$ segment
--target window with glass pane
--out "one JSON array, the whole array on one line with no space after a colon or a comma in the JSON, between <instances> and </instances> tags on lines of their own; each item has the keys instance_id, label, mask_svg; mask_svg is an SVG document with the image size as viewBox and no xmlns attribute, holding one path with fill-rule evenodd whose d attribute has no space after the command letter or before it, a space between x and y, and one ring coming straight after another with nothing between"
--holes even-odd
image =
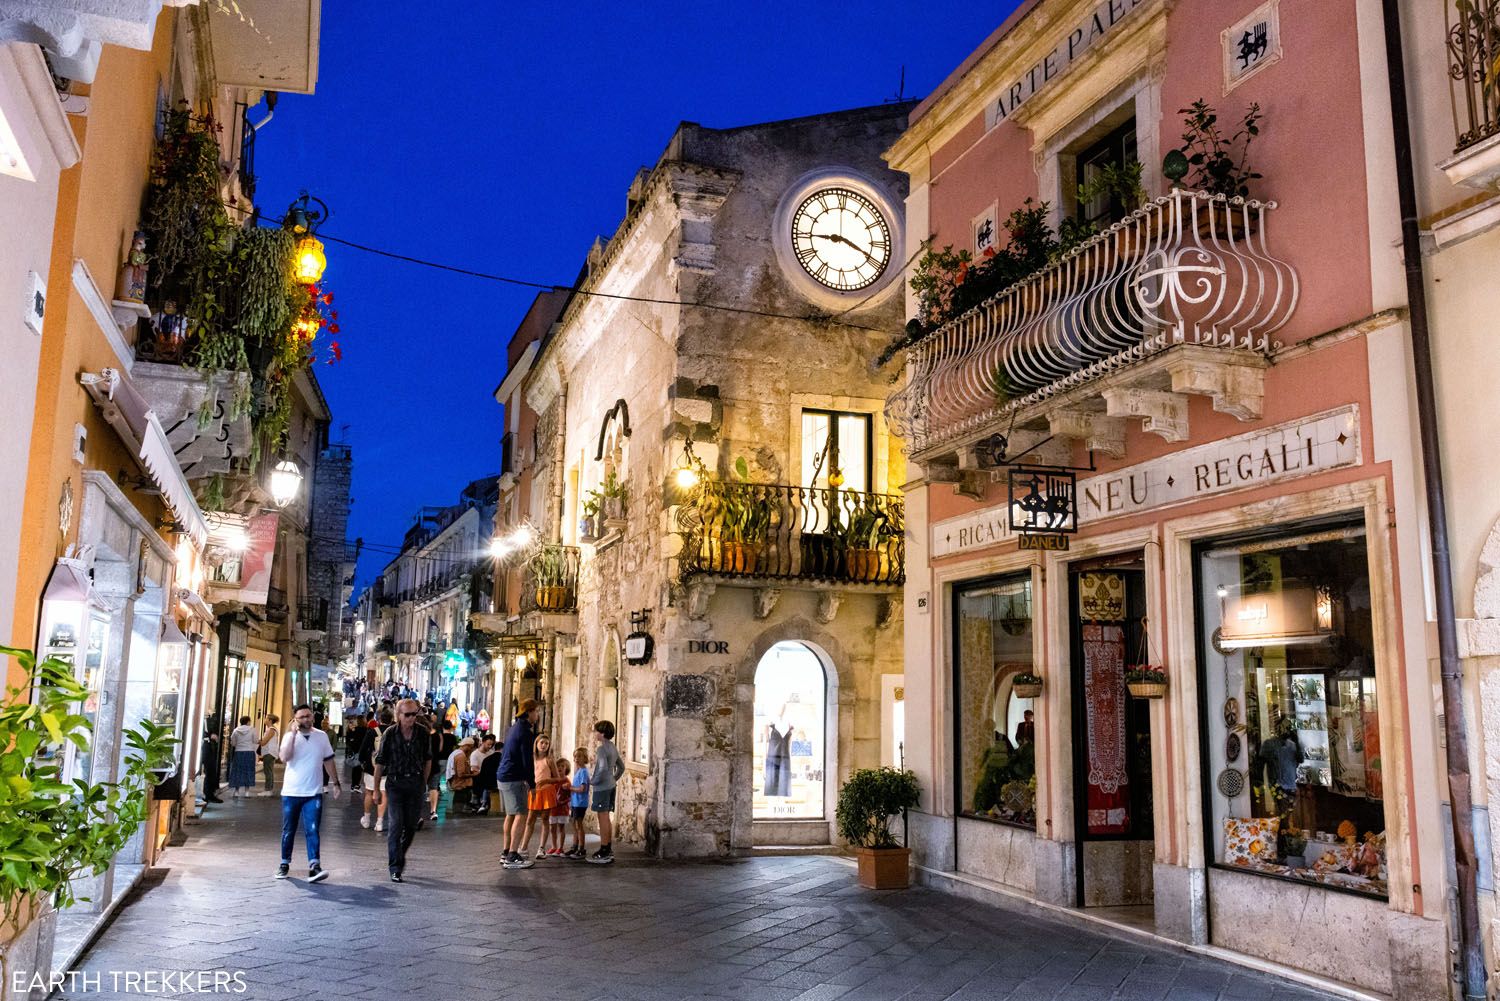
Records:
<instances>
[{"instance_id":1,"label":"window with glass pane","mask_svg":"<svg viewBox=\"0 0 1500 1001\"><path fill-rule=\"evenodd\" d=\"M648 765L651 742L651 707L646 704L635 704L632 708L632 733L630 747L630 761Z\"/></svg>"},{"instance_id":2,"label":"window with glass pane","mask_svg":"<svg viewBox=\"0 0 1500 1001\"><path fill-rule=\"evenodd\" d=\"M1216 862L1226 866L1383 895L1387 886L1383 788L1371 597L1364 530L1359 525L1322 526L1272 538L1213 544L1198 553L1207 774L1212 805L1211 829Z\"/></svg>"},{"instance_id":3,"label":"window with glass pane","mask_svg":"<svg viewBox=\"0 0 1500 1001\"><path fill-rule=\"evenodd\" d=\"M811 410L804 410L802 416L802 485L806 487L830 487L829 474L835 470L843 477L841 489L859 492L871 491L871 419L869 414Z\"/></svg>"},{"instance_id":4,"label":"window with glass pane","mask_svg":"<svg viewBox=\"0 0 1500 1001\"><path fill-rule=\"evenodd\" d=\"M1079 188L1095 186L1108 171L1118 172L1137 160L1137 143L1135 121L1133 117L1078 153L1076 157L1076 178ZM1106 226L1123 218L1128 212L1117 191L1101 191L1090 200L1078 204L1078 219L1082 222Z\"/></svg>"},{"instance_id":5,"label":"window with glass pane","mask_svg":"<svg viewBox=\"0 0 1500 1001\"><path fill-rule=\"evenodd\" d=\"M957 712L958 797L963 814L1034 828L1036 791L1034 699L1020 697L1013 691L1017 676L1033 673L1032 591L1030 573L960 588L956 594L957 648L955 660Z\"/></svg>"}]
</instances>

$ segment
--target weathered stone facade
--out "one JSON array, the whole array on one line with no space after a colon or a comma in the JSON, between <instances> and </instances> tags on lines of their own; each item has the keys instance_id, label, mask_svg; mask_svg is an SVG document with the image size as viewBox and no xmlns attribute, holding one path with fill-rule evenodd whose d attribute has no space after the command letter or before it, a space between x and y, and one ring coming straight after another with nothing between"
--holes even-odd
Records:
<instances>
[{"instance_id":1,"label":"weathered stone facade","mask_svg":"<svg viewBox=\"0 0 1500 1001\"><path fill-rule=\"evenodd\" d=\"M829 843L838 780L852 769L882 764L882 676L902 673L899 586L818 581L798 574L752 576L702 573L682 560L688 512L673 481L689 440L709 479L734 482L741 457L750 482L787 490L809 486L817 471L805 469L801 416L805 408L867 415L870 429L868 485L876 493L894 492L902 480L902 460L880 413L887 387L871 362L903 322L898 259L867 289L840 297L821 291L777 250L776 232L808 178L826 176L899 206L905 185L879 158L905 124L907 105L892 105L726 130L683 124L655 167L638 175L629 192L627 217L612 239L592 249L583 285L541 346L525 382L525 403L539 416L528 503L543 542L581 546L576 615L513 617L511 630L552 636L552 668L544 688L556 711L546 721L564 755L585 744L594 719L613 719L628 772L619 787L617 825L620 836L663 856L713 856L764 844ZM827 678L823 817L792 822L752 821L753 686L758 662L779 641L799 641L818 656ZM580 541L584 499L614 474L625 497ZM655 652L645 664L627 664L622 645L632 631L650 634ZM900 214L892 211L887 221L899 236ZM649 725L649 750L636 752Z\"/></svg>"}]
</instances>

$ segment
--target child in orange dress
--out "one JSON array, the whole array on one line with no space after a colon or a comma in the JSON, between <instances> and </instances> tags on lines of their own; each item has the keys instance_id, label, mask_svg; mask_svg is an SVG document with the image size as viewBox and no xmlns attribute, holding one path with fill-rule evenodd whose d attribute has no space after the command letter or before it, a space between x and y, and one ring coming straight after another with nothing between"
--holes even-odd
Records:
<instances>
[{"instance_id":1,"label":"child in orange dress","mask_svg":"<svg viewBox=\"0 0 1500 1001\"><path fill-rule=\"evenodd\" d=\"M536 856L537 860L546 859L550 825L549 821L551 812L556 803L558 788L565 780L558 772L551 754L551 738L544 734L536 737L534 743L535 785L528 797L528 812L526 833L523 845L529 844L532 833L539 822L542 827L542 837Z\"/></svg>"}]
</instances>

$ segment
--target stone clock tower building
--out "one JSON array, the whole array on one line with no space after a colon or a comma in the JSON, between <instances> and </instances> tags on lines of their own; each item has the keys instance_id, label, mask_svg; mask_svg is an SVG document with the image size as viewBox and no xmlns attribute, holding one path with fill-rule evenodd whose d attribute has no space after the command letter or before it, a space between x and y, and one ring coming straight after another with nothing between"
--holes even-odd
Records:
<instances>
[{"instance_id":1,"label":"stone clock tower building","mask_svg":"<svg viewBox=\"0 0 1500 1001\"><path fill-rule=\"evenodd\" d=\"M658 162L629 185L625 218L613 235L591 248L578 289L547 331L523 322L497 399L507 406L507 446L496 537L517 539L497 578L501 611L479 623L496 636L497 718L509 718L514 699L541 693L555 744L571 757L599 718L614 721L627 774L619 786L618 836L663 856L721 856L759 846L829 844L839 781L855 768L900 763L903 754L901 593L904 571L903 459L882 415L888 384L872 363L903 324L902 268L921 239L902 230L905 181L880 159L904 129L911 104L892 104L737 128L679 125Z\"/></svg>"}]
</instances>

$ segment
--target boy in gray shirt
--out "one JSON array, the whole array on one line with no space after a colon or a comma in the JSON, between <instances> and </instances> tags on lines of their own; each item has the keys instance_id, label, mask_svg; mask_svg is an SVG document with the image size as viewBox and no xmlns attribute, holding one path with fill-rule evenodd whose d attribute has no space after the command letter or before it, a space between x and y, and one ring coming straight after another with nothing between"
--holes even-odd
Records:
<instances>
[{"instance_id":1,"label":"boy in gray shirt","mask_svg":"<svg viewBox=\"0 0 1500 1001\"><path fill-rule=\"evenodd\" d=\"M611 814L615 807L616 783L626 770L613 742L615 727L611 721L601 720L594 725L592 737L594 745L594 766L590 772L591 808L596 814L601 842L600 848L586 860L597 865L613 863Z\"/></svg>"}]
</instances>

